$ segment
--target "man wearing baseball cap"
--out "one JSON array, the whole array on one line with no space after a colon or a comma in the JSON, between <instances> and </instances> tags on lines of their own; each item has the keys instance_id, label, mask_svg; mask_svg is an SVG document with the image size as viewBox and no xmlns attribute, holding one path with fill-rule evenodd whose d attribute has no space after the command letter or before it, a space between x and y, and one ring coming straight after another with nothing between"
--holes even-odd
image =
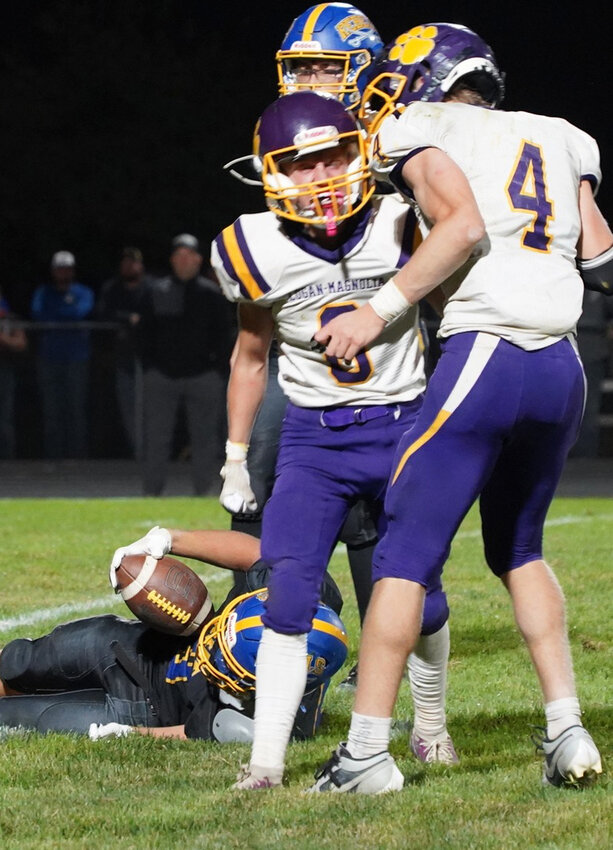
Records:
<instances>
[{"instance_id":1,"label":"man wearing baseball cap","mask_svg":"<svg viewBox=\"0 0 613 850\"><path fill-rule=\"evenodd\" d=\"M36 288L31 303L31 316L34 321L49 324L47 329L41 328L37 336L37 371L43 418L44 455L47 459L82 458L87 457L87 394L89 375L90 345L89 332L73 325L89 317L94 305L94 293L91 289L75 280L75 257L70 251L61 250L53 254L50 265L51 281ZM71 327L61 328L62 323L70 323Z\"/></svg>"},{"instance_id":2,"label":"man wearing baseball cap","mask_svg":"<svg viewBox=\"0 0 613 850\"><path fill-rule=\"evenodd\" d=\"M170 259L171 273L155 281L144 296L139 330L142 349L143 381L143 490L146 495L160 495L166 483L167 465L172 453L175 426L180 407L184 405L189 436L194 490L198 495L215 492L223 444L225 413L224 392L234 334L234 313L215 282L201 273L203 259L198 238L188 233L182 233L172 238Z\"/></svg>"}]
</instances>

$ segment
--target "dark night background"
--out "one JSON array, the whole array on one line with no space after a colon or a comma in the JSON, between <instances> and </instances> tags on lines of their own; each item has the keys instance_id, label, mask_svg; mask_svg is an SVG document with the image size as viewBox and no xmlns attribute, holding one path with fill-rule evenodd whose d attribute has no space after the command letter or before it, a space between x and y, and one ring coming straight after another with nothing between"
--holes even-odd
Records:
<instances>
[{"instance_id":1,"label":"dark night background","mask_svg":"<svg viewBox=\"0 0 613 850\"><path fill-rule=\"evenodd\" d=\"M309 0L263 0L250 4L188 0L20 0L5 10L0 23L0 194L0 231L2 266L0 284L15 311L27 319L32 291L46 278L52 253L63 248L76 254L78 278L95 289L115 271L122 245L141 247L150 273L166 272L171 237L184 230L196 234L205 245L241 212L263 209L261 190L240 184L221 170L226 160L250 152L253 128L260 113L278 94L274 56L291 21L308 8ZM506 107L563 116L595 136L600 144L604 179L598 200L606 217L613 218L613 130L608 103L613 67L608 29L593 0L580 5L472 0L429 3L427 13L403 11L403 4L365 0L358 7L372 19L385 43L417 23L448 21L468 25L490 43L507 78ZM91 457L126 456L128 452L115 408L113 384L113 348L103 330L95 336L89 407ZM36 342L33 334L31 352L20 367L16 414L18 457L39 457L42 447L34 362Z\"/></svg>"},{"instance_id":2,"label":"dark night background","mask_svg":"<svg viewBox=\"0 0 613 850\"><path fill-rule=\"evenodd\" d=\"M46 275L51 254L60 248L74 251L80 279L96 288L114 269L121 246L132 243L142 248L151 271L165 270L170 237L186 229L207 242L242 211L261 209L260 190L242 186L220 170L225 160L250 151L252 129L259 113L276 95L275 53L291 20L307 8L308 3L266 0L246 6L207 0L47 0L22 0L3 16L0 38L2 189L2 286L16 309L26 315L31 291ZM448 20L471 26L491 44L508 79L505 107L561 115L598 137L605 179L599 199L605 215L612 216L613 161L608 89L612 78L611 51L604 20L589 12L589 5L573 6L571 15L549 3L430 2L427 13L401 12L401 4L366 2L358 4L371 18L386 42L416 23Z\"/></svg>"}]
</instances>

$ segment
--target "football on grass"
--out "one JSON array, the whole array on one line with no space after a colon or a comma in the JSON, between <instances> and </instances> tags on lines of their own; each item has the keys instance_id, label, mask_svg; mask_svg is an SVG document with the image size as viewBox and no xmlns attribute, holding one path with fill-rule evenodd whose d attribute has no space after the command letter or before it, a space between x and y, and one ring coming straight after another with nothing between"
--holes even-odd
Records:
<instances>
[{"instance_id":1,"label":"football on grass","mask_svg":"<svg viewBox=\"0 0 613 850\"><path fill-rule=\"evenodd\" d=\"M196 632L212 612L212 603L205 585L196 573L188 566L175 558L165 557L158 559L143 555L130 555L123 558L116 572L118 592L134 615L152 629L174 635L187 636Z\"/></svg>"}]
</instances>

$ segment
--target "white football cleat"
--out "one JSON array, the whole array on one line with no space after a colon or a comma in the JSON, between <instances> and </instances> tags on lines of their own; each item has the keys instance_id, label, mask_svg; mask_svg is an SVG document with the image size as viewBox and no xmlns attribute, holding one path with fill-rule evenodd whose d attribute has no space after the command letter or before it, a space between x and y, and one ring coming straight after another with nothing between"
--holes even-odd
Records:
<instances>
[{"instance_id":1,"label":"white football cleat","mask_svg":"<svg viewBox=\"0 0 613 850\"><path fill-rule=\"evenodd\" d=\"M592 738L583 726L571 726L554 739L550 741L544 734L540 737L533 738L538 750L544 753L545 759L543 775L543 784L549 784L559 787L563 786L584 787L593 783L602 771L601 756Z\"/></svg>"},{"instance_id":2,"label":"white football cleat","mask_svg":"<svg viewBox=\"0 0 613 850\"><path fill-rule=\"evenodd\" d=\"M449 766L459 764L459 759L450 736L446 731L435 739L429 740L420 736L413 730L410 737L410 748L415 757L420 761L427 764L434 763L444 764Z\"/></svg>"},{"instance_id":3,"label":"white football cleat","mask_svg":"<svg viewBox=\"0 0 613 850\"><path fill-rule=\"evenodd\" d=\"M315 775L316 782L307 792L332 792L370 794L378 794L401 790L405 780L389 752L384 751L368 758L358 759L353 758L347 749L345 744L341 743L328 761Z\"/></svg>"}]
</instances>

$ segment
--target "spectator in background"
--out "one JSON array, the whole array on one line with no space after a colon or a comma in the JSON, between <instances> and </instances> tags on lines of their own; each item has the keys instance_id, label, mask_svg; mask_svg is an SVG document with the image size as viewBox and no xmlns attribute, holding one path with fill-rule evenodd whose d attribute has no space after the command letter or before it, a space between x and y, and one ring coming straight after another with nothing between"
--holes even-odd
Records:
<instances>
[{"instance_id":1,"label":"spectator in background","mask_svg":"<svg viewBox=\"0 0 613 850\"><path fill-rule=\"evenodd\" d=\"M14 404L16 377L16 358L27 349L27 338L23 328L17 326L11 321L14 317L0 289L0 459L12 459L15 455L15 433Z\"/></svg>"},{"instance_id":2,"label":"spectator in background","mask_svg":"<svg viewBox=\"0 0 613 850\"><path fill-rule=\"evenodd\" d=\"M34 293L31 305L32 320L52 324L47 330L41 330L37 339L37 370L43 418L44 454L47 459L82 458L87 457L87 398L90 352L90 335L88 330L75 327L73 323L80 322L89 316L94 306L94 294L91 289L75 280L75 257L70 251L59 251L53 255L51 263L51 282L38 287ZM61 323L70 323L70 328L62 329Z\"/></svg>"},{"instance_id":3,"label":"spectator in background","mask_svg":"<svg viewBox=\"0 0 613 850\"><path fill-rule=\"evenodd\" d=\"M192 473L195 492L199 494L216 493L218 471L223 457L222 444L225 427L225 385L228 375L230 354L234 339L234 317L232 309L213 280L200 274L203 260L198 240L192 234L180 234L172 241L171 274L153 282L144 294L139 331L143 370L143 411L144 415L143 470L143 488L145 495L158 496L164 489L179 407L184 403L191 446Z\"/></svg>"},{"instance_id":4,"label":"spectator in background","mask_svg":"<svg viewBox=\"0 0 613 850\"><path fill-rule=\"evenodd\" d=\"M141 305L146 287L150 285L151 279L145 272L142 252L136 247L125 247L121 253L117 273L103 284L97 304L97 316L102 320L121 323L115 335L115 389L121 420L132 454L140 458L142 439L142 399L140 374L137 380L137 374L140 370L140 363L138 355L136 335L141 316ZM140 415L137 421L138 411Z\"/></svg>"},{"instance_id":5,"label":"spectator in background","mask_svg":"<svg viewBox=\"0 0 613 850\"><path fill-rule=\"evenodd\" d=\"M609 352L609 331L613 329L613 298L609 298L600 293L586 289L583 300L583 311L577 325L577 341L587 383L587 394L584 413L579 437L571 452L571 457L597 457L599 453L600 433L599 418L602 400L602 383L607 374L607 368Z\"/></svg>"}]
</instances>

